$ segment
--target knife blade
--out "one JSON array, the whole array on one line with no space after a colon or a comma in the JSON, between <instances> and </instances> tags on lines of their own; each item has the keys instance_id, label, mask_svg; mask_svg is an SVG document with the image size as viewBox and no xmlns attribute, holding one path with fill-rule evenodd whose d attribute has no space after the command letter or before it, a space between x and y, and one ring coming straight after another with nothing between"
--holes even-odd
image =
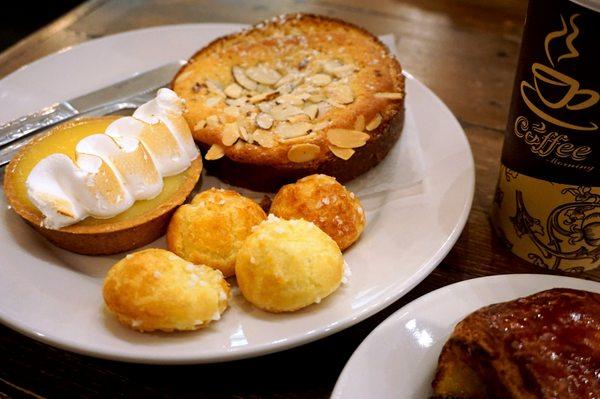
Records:
<instances>
[{"instance_id":1,"label":"knife blade","mask_svg":"<svg viewBox=\"0 0 600 399\"><path fill-rule=\"evenodd\" d=\"M121 99L105 104L100 107L94 108L94 110L84 114L78 114L81 115L86 115L97 116L111 114L126 110L131 110L137 108L143 104L154 98L156 94L154 89L141 93L137 94L129 98ZM12 158L26 145L35 138L35 134L33 133L28 136L20 138L10 142L5 145L0 147L0 168L9 163Z\"/></svg>"},{"instance_id":2,"label":"knife blade","mask_svg":"<svg viewBox=\"0 0 600 399\"><path fill-rule=\"evenodd\" d=\"M176 73L186 61L177 61L148 71L133 75L132 77L114 84L79 97L67 101L71 106L80 112L88 112L106 103L121 99L130 97L138 93L144 92L153 88L157 89L170 82Z\"/></svg>"},{"instance_id":3,"label":"knife blade","mask_svg":"<svg viewBox=\"0 0 600 399\"><path fill-rule=\"evenodd\" d=\"M186 61L179 60L145 72L135 74L129 78L111 85L75 98L57 103L32 113L0 125L0 147L12 142L63 121L89 113L94 113L98 114L105 109L110 113L110 107L105 106L133 96L140 93L155 90L166 85Z\"/></svg>"}]
</instances>

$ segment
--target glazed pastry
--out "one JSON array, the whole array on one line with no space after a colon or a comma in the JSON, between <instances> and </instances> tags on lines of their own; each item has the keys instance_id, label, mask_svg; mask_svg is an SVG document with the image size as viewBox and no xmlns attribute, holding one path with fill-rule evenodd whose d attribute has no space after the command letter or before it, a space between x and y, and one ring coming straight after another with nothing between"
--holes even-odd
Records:
<instances>
[{"instance_id":1,"label":"glazed pastry","mask_svg":"<svg viewBox=\"0 0 600 399\"><path fill-rule=\"evenodd\" d=\"M324 173L345 182L369 170L383 159L397 140L403 124L404 80L399 63L376 37L358 27L342 21L316 15L290 14L257 24L253 28L218 39L196 53L176 76L172 83L173 90L187 102L185 116L196 140L206 150L207 168L226 181L261 191L275 191L283 184L314 173Z\"/></svg>"},{"instance_id":2,"label":"glazed pastry","mask_svg":"<svg viewBox=\"0 0 600 399\"><path fill-rule=\"evenodd\" d=\"M295 183L283 186L274 197L270 210L275 216L286 219L302 219L312 222L336 241L341 250L348 248L358 239L364 228L365 222L365 215L361 204L358 198L332 177L321 174L308 176L299 180Z\"/></svg>"},{"instance_id":3,"label":"glazed pastry","mask_svg":"<svg viewBox=\"0 0 600 399\"><path fill-rule=\"evenodd\" d=\"M122 324L142 332L157 331L194 330L204 327L220 319L227 306L230 293L229 287L220 271L201 265L195 265L165 250L159 249L148 249L128 255L110 269L104 283L103 294L107 308L115 315Z\"/></svg>"},{"instance_id":4,"label":"glazed pastry","mask_svg":"<svg viewBox=\"0 0 600 399\"><path fill-rule=\"evenodd\" d=\"M245 241L239 251L236 261L236 275L239 288L245 298L257 307L272 312L289 312L320 302L337 289L342 281L344 270L344 261L338 246L331 238L312 223L302 220L285 220L269 215L268 220L257 226L255 230Z\"/></svg>"},{"instance_id":5,"label":"glazed pastry","mask_svg":"<svg viewBox=\"0 0 600 399\"><path fill-rule=\"evenodd\" d=\"M5 192L13 210L50 241L60 247L83 254L112 254L145 245L164 234L169 218L176 207L184 201L199 180L202 162L182 114L182 101L169 89L160 89L156 98L138 108L132 117L109 117L82 119L60 125L26 145L7 167L4 184Z\"/></svg>"},{"instance_id":6,"label":"glazed pastry","mask_svg":"<svg viewBox=\"0 0 600 399\"><path fill-rule=\"evenodd\" d=\"M432 384L436 398L511 398L515 399L552 398L571 399L600 397L600 294L569 289L552 289L523 298L482 308L471 314L457 325L452 335L442 350L435 379Z\"/></svg>"},{"instance_id":7,"label":"glazed pastry","mask_svg":"<svg viewBox=\"0 0 600 399\"><path fill-rule=\"evenodd\" d=\"M253 227L266 219L266 214L258 204L234 191L212 188L195 196L191 203L180 207L175 213L169 225L167 233L167 245L170 250L190 262L203 264L219 270L227 277L235 274L235 261L237 253L243 242L252 231Z\"/></svg>"}]
</instances>

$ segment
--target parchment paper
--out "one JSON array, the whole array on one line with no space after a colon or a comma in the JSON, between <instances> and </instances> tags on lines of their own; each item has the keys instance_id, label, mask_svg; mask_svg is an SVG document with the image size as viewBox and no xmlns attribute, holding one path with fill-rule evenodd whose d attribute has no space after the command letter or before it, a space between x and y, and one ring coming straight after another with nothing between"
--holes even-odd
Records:
<instances>
[{"instance_id":1,"label":"parchment paper","mask_svg":"<svg viewBox=\"0 0 600 399\"><path fill-rule=\"evenodd\" d=\"M410 102L405 100L405 119L403 129L400 138L388 155L381 163L370 171L347 184L348 188L360 196L367 196L379 193L403 189L418 184L424 178L424 164L418 131L415 125L410 107ZM392 53L398 57L393 34L378 37L389 47ZM406 98L410 99L410 92L406 92Z\"/></svg>"}]
</instances>

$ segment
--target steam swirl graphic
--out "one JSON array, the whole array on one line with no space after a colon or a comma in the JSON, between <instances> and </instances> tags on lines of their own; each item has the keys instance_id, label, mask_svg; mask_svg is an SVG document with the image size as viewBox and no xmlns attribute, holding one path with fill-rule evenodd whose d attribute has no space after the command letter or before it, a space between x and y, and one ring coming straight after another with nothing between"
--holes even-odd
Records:
<instances>
[{"instance_id":1,"label":"steam swirl graphic","mask_svg":"<svg viewBox=\"0 0 600 399\"><path fill-rule=\"evenodd\" d=\"M570 17L569 22L571 33L566 37L565 43L569 52L565 54L561 55L557 58L557 63L564 59L571 58L575 58L579 56L578 50L574 47L573 42L579 34L579 29L575 23L575 19L581 14L574 14ZM563 16L561 14L561 22L562 26L560 30L549 33L546 37L544 42L545 52L548 60L553 67L555 66L554 62L550 54L549 46L552 41L558 38L560 38L567 34L568 30Z\"/></svg>"},{"instance_id":2,"label":"steam swirl graphic","mask_svg":"<svg viewBox=\"0 0 600 399\"><path fill-rule=\"evenodd\" d=\"M577 26L574 22L575 18L580 14L573 14L570 19L569 22L572 29L572 33L568 35L566 41L566 45L570 52L570 53L562 55L558 58L557 62L559 62L563 59L570 58L574 58L579 56L579 52L577 50L573 45L573 41L579 35L579 30Z\"/></svg>"}]
</instances>

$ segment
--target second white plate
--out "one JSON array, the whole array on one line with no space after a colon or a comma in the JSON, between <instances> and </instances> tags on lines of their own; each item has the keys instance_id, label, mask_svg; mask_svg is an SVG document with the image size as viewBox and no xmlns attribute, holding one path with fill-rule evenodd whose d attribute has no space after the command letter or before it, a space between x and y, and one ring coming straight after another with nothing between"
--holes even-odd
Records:
<instances>
[{"instance_id":1,"label":"second white plate","mask_svg":"<svg viewBox=\"0 0 600 399\"><path fill-rule=\"evenodd\" d=\"M202 331L182 334L140 334L123 327L105 312L101 292L102 282L108 268L123 256L87 257L60 250L45 241L8 209L4 196L0 196L0 241L3 247L0 259L0 321L29 336L64 349L98 357L143 363L195 363L223 361L260 355L288 348L312 341L353 325L389 305L407 292L430 273L455 243L467 219L473 195L474 179L473 158L463 130L445 105L429 90L410 75L407 79L407 114L417 128L425 164L425 176L422 182L408 190L393 190L363 197L368 222L361 240L344 255L353 273L350 283L320 304L292 314L273 315L255 309L238 296L220 321ZM0 121L6 121L62 99L74 97L168 62L188 57L213 39L243 27L230 24L199 24L160 27L124 33L84 43L42 59L17 71L0 81ZM396 167L388 178L391 187L401 181L406 171ZM205 190L211 183L207 178L201 185ZM160 240L152 245L164 248L164 241ZM401 150L398 144L393 151Z\"/></svg>"},{"instance_id":2,"label":"second white plate","mask_svg":"<svg viewBox=\"0 0 600 399\"><path fill-rule=\"evenodd\" d=\"M553 288L571 288L600 293L600 283L574 278L546 275L514 274L479 278L461 282L438 289L410 303L393 314L372 332L357 349L348 362L337 382L332 399L389 398L423 399L431 397L432 391L430 385L434 377L440 352L444 344L451 334L456 324L470 313L484 306L515 299Z\"/></svg>"}]
</instances>

